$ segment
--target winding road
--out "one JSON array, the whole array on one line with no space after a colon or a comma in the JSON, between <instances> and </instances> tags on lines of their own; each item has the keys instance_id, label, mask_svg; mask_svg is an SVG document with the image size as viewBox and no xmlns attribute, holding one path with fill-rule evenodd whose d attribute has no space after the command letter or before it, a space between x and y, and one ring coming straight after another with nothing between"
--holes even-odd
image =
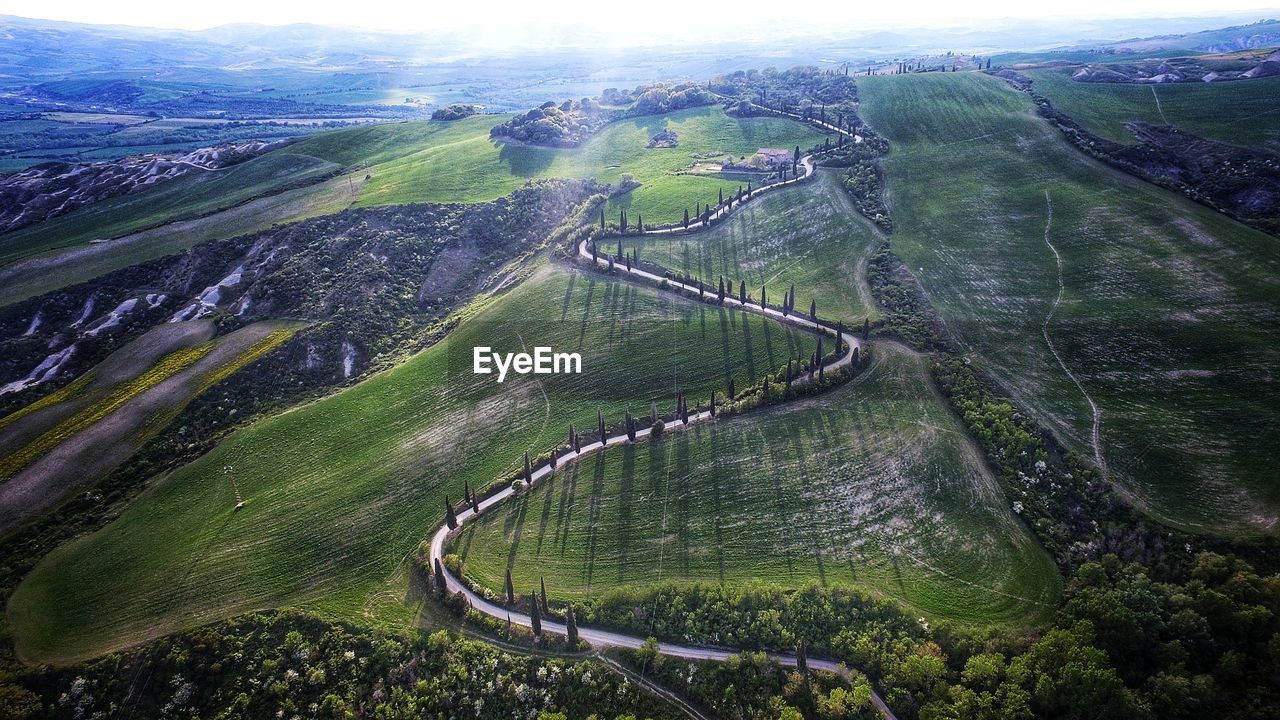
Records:
<instances>
[{"instance_id":1,"label":"winding road","mask_svg":"<svg viewBox=\"0 0 1280 720\"><path fill-rule=\"evenodd\" d=\"M686 229L682 224L665 226L630 234L639 235L660 235L692 233L699 230L709 228L712 223L720 219L736 208L774 189L789 186L810 179L815 170L811 155L807 155L798 160L805 170L803 175L796 176L791 179L761 186L751 191L750 195L742 198L731 197L728 203L722 205L705 220L701 219L691 220L690 226Z\"/></svg>"},{"instance_id":2,"label":"winding road","mask_svg":"<svg viewBox=\"0 0 1280 720\"><path fill-rule=\"evenodd\" d=\"M478 503L479 513L467 507L456 512L457 527L453 529L444 524L432 535L428 559L434 568L438 560L449 593L462 593L472 608L492 617L526 627L533 623L528 615L490 602L474 592L443 566L444 548L448 541L479 515L501 504L517 492L509 486ZM608 448L626 445L631 442L624 433L582 445L580 451L566 450L555 455L555 469L549 462L532 469L530 486L536 485L559 469ZM779 310L725 295L723 304L785 323L813 332L826 334L834 331L803 315L784 314ZM659 643L659 650L663 655L690 660L723 661L741 651L731 649L667 643ZM644 638L592 627L579 626L579 637L596 647L641 648ZM631 269L615 264L615 269L623 274L652 283L668 282L668 288L697 293L699 288L661 277L637 268ZM826 365L827 369L836 370L849 365L862 342L852 334L844 331L841 336L844 353ZM670 422L664 432L680 431L690 426L711 421L714 417L708 409L689 416L688 423ZM811 668L847 675L849 671L842 663L810 657L807 662ZM887 720L897 720L873 688L872 703ZM547 619L541 622L543 631L564 635L568 631L562 623ZM796 667L797 657L791 654L769 654L770 658L785 666ZM579 256L591 261L589 242L585 241L577 247ZM635 431L637 442L649 436L652 429L645 427ZM797 384L813 380L811 373L796 380ZM609 260L602 258L596 262L606 267Z\"/></svg>"}]
</instances>

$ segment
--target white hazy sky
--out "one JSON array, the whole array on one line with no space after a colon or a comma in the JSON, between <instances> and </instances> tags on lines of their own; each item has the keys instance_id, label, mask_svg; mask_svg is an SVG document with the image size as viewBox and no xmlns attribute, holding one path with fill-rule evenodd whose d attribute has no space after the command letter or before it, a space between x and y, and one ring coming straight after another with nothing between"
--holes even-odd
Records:
<instances>
[{"instance_id":1,"label":"white hazy sky","mask_svg":"<svg viewBox=\"0 0 1280 720\"><path fill-rule=\"evenodd\" d=\"M853 0L736 0L724 3L698 3L685 0L474 0L470 2L455 0L349 0L345 3L323 0L0 0L0 14L101 24L113 24L197 30L232 23L256 23L276 25L304 22L411 32L467 27L490 22L514 27L524 24L580 24L610 28L622 33L641 33L679 26L701 25L702 31L715 34L718 28L745 23L759 27L775 22L791 25L808 17L867 27L918 27L994 18L1104 18L1173 17L1206 14L1224 15L1253 10L1268 4L1265 0L1085 0L1053 4L1048 11L1036 8L1040 3L1023 0L922 0L857 2Z\"/></svg>"}]
</instances>

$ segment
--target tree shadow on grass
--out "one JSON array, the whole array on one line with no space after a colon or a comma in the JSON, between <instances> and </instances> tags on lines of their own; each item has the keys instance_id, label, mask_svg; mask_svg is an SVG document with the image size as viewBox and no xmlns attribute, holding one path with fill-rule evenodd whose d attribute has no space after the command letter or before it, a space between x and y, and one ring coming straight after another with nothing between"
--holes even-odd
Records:
<instances>
[{"instance_id":1,"label":"tree shadow on grass","mask_svg":"<svg viewBox=\"0 0 1280 720\"><path fill-rule=\"evenodd\" d=\"M620 583L624 582L630 560L633 538L633 493L635 477L636 449L632 444L622 448L622 465L619 479L617 521L617 534L616 538L618 557L617 580Z\"/></svg>"},{"instance_id":2,"label":"tree shadow on grass","mask_svg":"<svg viewBox=\"0 0 1280 720\"><path fill-rule=\"evenodd\" d=\"M570 151L534 146L507 140L492 140L492 144L498 147L498 160L500 164L505 166L510 174L516 177L531 178L545 173L552 166L558 153Z\"/></svg>"},{"instance_id":3,"label":"tree shadow on grass","mask_svg":"<svg viewBox=\"0 0 1280 720\"><path fill-rule=\"evenodd\" d=\"M593 469L593 483L588 514L587 558L583 569L586 586L589 592L592 587L594 576L594 565L600 540L599 536L605 480L605 462L604 453L596 453Z\"/></svg>"}]
</instances>

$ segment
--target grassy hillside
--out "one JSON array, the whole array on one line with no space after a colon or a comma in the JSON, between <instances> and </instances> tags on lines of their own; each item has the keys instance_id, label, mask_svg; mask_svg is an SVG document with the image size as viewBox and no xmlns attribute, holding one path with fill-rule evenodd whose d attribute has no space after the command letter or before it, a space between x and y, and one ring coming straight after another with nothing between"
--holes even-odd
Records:
<instances>
[{"instance_id":1,"label":"grassy hillside","mask_svg":"<svg viewBox=\"0 0 1280 720\"><path fill-rule=\"evenodd\" d=\"M718 277L745 280L754 294L765 284L771 297L780 298L794 284L797 289L797 309L807 313L810 300L816 300L821 317L860 324L864 317L876 315L875 304L865 280L865 267L868 255L881 236L875 226L858 214L840 186L837 173L821 170L819 181L769 193L732 213L727 220L709 230L686 236L655 236L628 238L624 243L625 252L638 247L641 258L693 276L701 276L715 283Z\"/></svg>"},{"instance_id":2,"label":"grassy hillside","mask_svg":"<svg viewBox=\"0 0 1280 720\"><path fill-rule=\"evenodd\" d=\"M302 604L338 617L369 622L381 617L412 622L404 603L403 561L443 516L442 496L461 497L464 479L477 488L518 467L522 451L547 449L564 437L569 421L592 429L599 408L616 421L628 406L642 413L656 400L669 414L677 387L701 399L734 377L739 385L814 348L810 337L753 316L683 302L596 275L546 269L464 323L447 340L399 366L332 397L256 423L235 434L208 455L162 480L103 531L55 550L24 580L9 605L9 621L22 656L33 660L83 658L148 637L248 609ZM472 346L485 345L509 352L536 343L583 354L583 374L508 378L505 384L471 372ZM235 512L232 488L222 469L231 465L248 506Z\"/></svg>"},{"instance_id":3,"label":"grassy hillside","mask_svg":"<svg viewBox=\"0 0 1280 720\"><path fill-rule=\"evenodd\" d=\"M662 581L762 582L794 587L813 581L856 586L893 597L929 617L974 622L1020 623L1043 616L1055 601L1060 584L1051 560L1013 515L959 423L930 389L926 360L893 346L877 346L874 368L854 382L820 398L733 419L591 459L491 513L459 536L451 550L464 557L468 573L501 594L508 567L518 588L532 588L545 576L549 594L560 598L584 596L622 586Z\"/></svg>"},{"instance_id":4,"label":"grassy hillside","mask_svg":"<svg viewBox=\"0 0 1280 720\"><path fill-rule=\"evenodd\" d=\"M162 430L194 397L289 339L301 324L275 321L257 322L212 340L213 325L206 321L161 325L120 349L72 383L0 421L0 534L5 534L48 509L128 459L142 444Z\"/></svg>"},{"instance_id":5,"label":"grassy hillside","mask_svg":"<svg viewBox=\"0 0 1280 720\"><path fill-rule=\"evenodd\" d=\"M489 200L510 191L531 177L595 177L604 182L616 182L628 173L643 186L610 203L609 214L615 216L624 207L633 221L638 214L648 223L674 222L698 202L715 201L720 188L735 192L740 182L700 176L672 174L692 164L694 154L748 155L762 147L809 147L821 141L823 135L807 125L780 118L731 118L718 107L701 107L668 114L630 119L610 124L578 149L555 149L489 139L488 128L504 119L500 116L474 117L454 123L446 136L415 153L375 166L359 202L366 205L417 201L440 202ZM679 146L674 148L646 148L649 139L665 129L678 134Z\"/></svg>"},{"instance_id":6,"label":"grassy hillside","mask_svg":"<svg viewBox=\"0 0 1280 720\"><path fill-rule=\"evenodd\" d=\"M50 221L0 237L0 266L44 252L21 267L0 270L0 305L8 304L140 262L180 251L205 240L226 238L341 210L353 204L368 206L414 202L479 202L495 199L538 177L596 177L605 182L617 182L627 173L644 185L608 204L611 218L624 206L650 223L681 218L686 204L716 200L720 188L733 193L740 184L708 177L671 174L693 163L692 153L749 154L761 147L809 147L823 136L808 125L777 118L733 119L716 107L629 120L609 126L580 149L551 149L490 140L488 130L507 116L474 116L457 121L379 124L321 133L227 170L188 176L146 191L98 203ZM647 140L666 126L680 133L679 148L646 149ZM290 183L345 167L345 175L300 189L281 190ZM91 239L124 236L108 244L88 245Z\"/></svg>"},{"instance_id":7,"label":"grassy hillside","mask_svg":"<svg viewBox=\"0 0 1280 720\"><path fill-rule=\"evenodd\" d=\"M1273 152L1280 151L1280 77L1215 83L1186 83L1151 85L1075 82L1070 79L1070 69L1046 69L1025 71L1034 81L1035 88L1052 102L1056 108L1076 119L1088 130L1102 137L1126 144L1135 143L1134 137L1125 127L1126 122L1139 121L1155 125L1172 125L1199 136L1239 145L1269 148Z\"/></svg>"},{"instance_id":8,"label":"grassy hillside","mask_svg":"<svg viewBox=\"0 0 1280 720\"><path fill-rule=\"evenodd\" d=\"M1280 247L1273 239L1173 194L1104 167L1071 148L1058 132L1033 115L1029 97L979 73L866 78L861 84L864 118L893 143L886 165L891 206L898 229L892 245L920 281L962 347L999 377L1018 400L1069 444L1092 456L1092 412L1086 397L1051 352L1041 331L1059 290L1053 246L1061 255L1064 297L1048 325L1049 335L1066 366L1101 409L1101 451L1114 477L1157 517L1180 526L1221 533L1274 532L1280 512L1280 487L1267 454L1280 440L1280 407L1271 380L1280 369Z\"/></svg>"},{"instance_id":9,"label":"grassy hillside","mask_svg":"<svg viewBox=\"0 0 1280 720\"><path fill-rule=\"evenodd\" d=\"M274 193L291 184L305 181L339 169L338 165L285 148L224 169L194 172L148 189L101 201L43 223L0 236L0 265L45 252L83 245L93 240L113 238L174 220L194 217L230 207L261 195Z\"/></svg>"}]
</instances>

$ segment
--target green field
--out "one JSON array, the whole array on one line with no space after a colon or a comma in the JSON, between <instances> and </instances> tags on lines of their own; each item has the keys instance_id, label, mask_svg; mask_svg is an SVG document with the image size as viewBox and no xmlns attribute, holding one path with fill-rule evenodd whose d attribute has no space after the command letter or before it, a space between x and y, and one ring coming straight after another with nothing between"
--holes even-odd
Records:
<instances>
[{"instance_id":1,"label":"green field","mask_svg":"<svg viewBox=\"0 0 1280 720\"><path fill-rule=\"evenodd\" d=\"M84 245L93 240L114 238L167 222L194 217L231 207L261 195L277 192L287 185L306 181L340 169L338 165L285 148L221 170L193 172L144 190L104 200L47 221L0 236L0 266L34 255Z\"/></svg>"},{"instance_id":2,"label":"green field","mask_svg":"<svg viewBox=\"0 0 1280 720\"><path fill-rule=\"evenodd\" d=\"M533 588L544 576L550 596L576 598L624 586L666 581L721 583L761 582L796 588L811 582L852 586L888 596L925 615L971 623L1023 624L1043 618L1054 605L1061 585L1052 561L1015 517L961 425L931 389L926 360L896 346L880 344L870 372L828 394L592 457L492 512L463 531L450 548L464 558L467 573L501 594L508 567L518 588Z\"/></svg>"},{"instance_id":3,"label":"green field","mask_svg":"<svg viewBox=\"0 0 1280 720\"><path fill-rule=\"evenodd\" d=\"M80 658L256 607L303 606L337 617L364 622L413 622L404 602L406 558L443 516L442 495L460 498L464 479L479 487L518 467L523 450L545 450L563 439L568 422L594 428L598 408L617 421L628 406L643 414L654 400L669 414L677 387L702 400L733 377L739 386L814 349L812 337L749 314L687 302L596 275L546 268L469 319L443 342L388 371L329 398L258 422L237 432L204 457L159 481L104 530L57 548L17 588L7 613L21 656L34 661ZM486 345L508 352L535 343L583 354L583 374L508 378L505 384L471 372L472 346ZM236 512L225 466L232 465L248 506Z\"/></svg>"},{"instance_id":4,"label":"green field","mask_svg":"<svg viewBox=\"0 0 1280 720\"><path fill-rule=\"evenodd\" d=\"M807 313L811 300L816 300L820 317L854 325L878 314L866 280L866 261L882 235L874 225L858 214L841 187L836 171L821 170L817 181L768 193L731 213L727 219L708 230L681 236L628 237L624 241L625 253L637 248L642 259L694 277L701 276L714 284L722 276L728 281L745 280L750 291L757 296L763 284L771 297L782 298L793 284L797 289L796 308Z\"/></svg>"},{"instance_id":5,"label":"green field","mask_svg":"<svg viewBox=\"0 0 1280 720\"><path fill-rule=\"evenodd\" d=\"M643 186L610 202L608 213L616 220L618 210L625 208L633 221L638 214L649 224L677 222L686 207L692 211L696 202L714 202L721 187L727 193L736 191L740 182L711 177L673 174L691 164L696 153L748 155L763 147L811 147L825 137L814 128L785 118L730 118L718 107L701 107L668 114L624 120L608 125L578 149L555 149L489 139L488 129L506 119L502 116L476 116L452 123L448 134L420 151L375 166L360 199L362 205L414 202L474 202L490 200L521 186L529 177L593 177L613 184L629 173ZM649 139L665 129L678 133L679 145L674 148L646 148Z\"/></svg>"},{"instance_id":6,"label":"green field","mask_svg":"<svg viewBox=\"0 0 1280 720\"><path fill-rule=\"evenodd\" d=\"M1157 125L1172 125L1196 135L1238 145L1269 148L1273 152L1280 151L1280 77L1213 83L1183 83L1152 85L1076 82L1070 79L1070 69L1025 70L1034 81L1034 87L1059 110L1071 116L1096 135L1121 143L1132 144L1136 141L1124 124L1137 121Z\"/></svg>"},{"instance_id":7,"label":"green field","mask_svg":"<svg viewBox=\"0 0 1280 720\"><path fill-rule=\"evenodd\" d=\"M1054 128L1034 115L1029 97L991 76L958 73L866 78L861 84L864 118L893 143L885 165L896 228L892 247L917 276L960 346L998 376L1018 402L1071 446L1092 457L1090 405L1050 352L1041 330L1057 293L1057 265L1046 238L1061 252L1065 295L1048 328L1064 361L1101 409L1102 451L1115 479L1159 520L1211 533L1275 532L1280 510L1280 488L1269 451L1280 443L1280 405L1271 379L1280 373L1280 250L1276 240L1176 195L1110 169L1074 150Z\"/></svg>"},{"instance_id":8,"label":"green field","mask_svg":"<svg viewBox=\"0 0 1280 720\"><path fill-rule=\"evenodd\" d=\"M760 147L807 147L821 141L822 135L808 125L777 118L733 119L716 107L623 121L609 126L580 149L551 149L490 140L488 130L510 116L475 116L454 122L389 123L320 133L226 170L189 175L141 192L103 201L31 227L0 236L0 266L43 253L19 273L0 275L0 306L164 255L179 252L199 242L263 230L273 225L339 211L353 204L368 206L414 202L479 202L492 200L523 186L529 178L594 176L605 182L616 182L629 173L643 186L610 202L608 211L613 217L624 206L634 219L638 212L649 223L681 218L686 205L715 200L721 188L734 193L740 182L708 177L671 174L691 163L694 152L752 153ZM679 148L647 149L648 139L666 126L679 132ZM284 190L289 184L345 168L345 175L303 188ZM105 245L87 245L91 240L122 236Z\"/></svg>"}]
</instances>

